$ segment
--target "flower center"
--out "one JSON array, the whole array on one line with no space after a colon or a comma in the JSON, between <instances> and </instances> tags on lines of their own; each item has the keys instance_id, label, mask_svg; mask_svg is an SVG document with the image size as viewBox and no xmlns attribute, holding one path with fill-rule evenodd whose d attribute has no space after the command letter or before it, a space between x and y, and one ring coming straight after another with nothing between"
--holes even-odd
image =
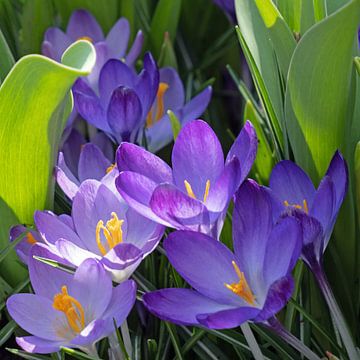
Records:
<instances>
[{"instance_id":1,"label":"flower center","mask_svg":"<svg viewBox=\"0 0 360 360\"><path fill-rule=\"evenodd\" d=\"M84 310L82 306L79 301L78 301L73 297L68 294L67 286L63 285L61 289L61 293L55 294L53 302L53 308L64 313L67 319L68 324L73 331L78 334L84 329L85 325L85 319Z\"/></svg>"},{"instance_id":2,"label":"flower center","mask_svg":"<svg viewBox=\"0 0 360 360\"><path fill-rule=\"evenodd\" d=\"M26 236L26 242L30 244L31 245L36 244L34 243L38 243L37 242L33 235L29 232L28 232Z\"/></svg>"},{"instance_id":3,"label":"flower center","mask_svg":"<svg viewBox=\"0 0 360 360\"><path fill-rule=\"evenodd\" d=\"M96 227L96 241L99 249L102 255L104 255L110 250L123 241L123 236L122 225L125 220L119 220L116 213L112 212L111 214L112 218L106 222L106 226L104 226L103 220L99 220ZM101 241L101 231L102 231L107 243L107 249Z\"/></svg>"},{"instance_id":4,"label":"flower center","mask_svg":"<svg viewBox=\"0 0 360 360\"><path fill-rule=\"evenodd\" d=\"M152 126L161 119L164 115L164 95L167 90L168 90L169 86L167 83L161 82L160 82L157 93L156 98L156 99L149 112L146 119L146 127L148 128Z\"/></svg>"},{"instance_id":5,"label":"flower center","mask_svg":"<svg viewBox=\"0 0 360 360\"><path fill-rule=\"evenodd\" d=\"M286 200L282 203L286 206L284 207L292 207L296 209L298 209L303 211L307 214L309 213L307 201L304 198L302 205L296 204L291 204Z\"/></svg>"},{"instance_id":6,"label":"flower center","mask_svg":"<svg viewBox=\"0 0 360 360\"><path fill-rule=\"evenodd\" d=\"M187 180L184 180L184 184L188 195L189 196L194 199L197 199L194 193L190 184ZM203 202L205 203L208 197L210 188L210 180L207 180L206 182L204 194L203 198Z\"/></svg>"},{"instance_id":7,"label":"flower center","mask_svg":"<svg viewBox=\"0 0 360 360\"><path fill-rule=\"evenodd\" d=\"M110 173L115 167L116 165L115 164L111 164L106 170L106 174Z\"/></svg>"},{"instance_id":8,"label":"flower center","mask_svg":"<svg viewBox=\"0 0 360 360\"><path fill-rule=\"evenodd\" d=\"M250 288L243 272L241 272L238 266L235 261L232 261L232 264L239 279L240 280L236 283L229 284L225 283L225 287L227 288L251 305L255 306L255 297Z\"/></svg>"},{"instance_id":9,"label":"flower center","mask_svg":"<svg viewBox=\"0 0 360 360\"><path fill-rule=\"evenodd\" d=\"M77 38L77 40L85 40L91 42L89 43L93 43L93 39L92 38L87 36L85 36Z\"/></svg>"}]
</instances>

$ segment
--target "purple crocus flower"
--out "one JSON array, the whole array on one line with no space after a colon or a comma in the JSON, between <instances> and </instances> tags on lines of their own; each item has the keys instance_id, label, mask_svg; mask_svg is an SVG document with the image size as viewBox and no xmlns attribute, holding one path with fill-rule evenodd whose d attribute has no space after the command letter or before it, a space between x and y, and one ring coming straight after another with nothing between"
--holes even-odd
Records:
<instances>
[{"instance_id":1,"label":"purple crocus flower","mask_svg":"<svg viewBox=\"0 0 360 360\"><path fill-rule=\"evenodd\" d=\"M54 27L49 28L45 33L42 49L43 54L59 62L63 53L70 44L80 39L84 39L93 43L96 50L97 59L91 74L86 78L95 91L97 84L100 70L107 60L112 58L123 59L131 67L141 52L143 41L143 33L139 31L132 46L127 55L126 55L130 34L130 28L128 20L124 18L119 19L112 28L105 38L101 28L94 17L90 13L85 10L77 10L72 13L65 33L58 28Z\"/></svg>"},{"instance_id":2,"label":"purple crocus flower","mask_svg":"<svg viewBox=\"0 0 360 360\"><path fill-rule=\"evenodd\" d=\"M273 216L278 217L281 213L295 210L301 217L304 229L304 236L303 257L306 262L320 262L324 251L328 243L340 208L346 194L348 183L348 173L347 166L340 152L338 150L334 155L327 171L317 190L307 174L298 166L292 162L287 160L279 162L274 168L270 177L269 183L276 210Z\"/></svg>"},{"instance_id":3,"label":"purple crocus flower","mask_svg":"<svg viewBox=\"0 0 360 360\"><path fill-rule=\"evenodd\" d=\"M79 266L81 262L88 258L94 258L101 262L112 275L114 281L120 282L130 277L145 256L153 251L161 239L164 229L163 227L142 216L119 199L119 195L100 182L95 180L87 180L82 183L73 199L71 216L65 215L57 216L49 212L37 211L34 217L36 227L44 241L52 252L59 255L69 263L75 266Z\"/></svg>"},{"instance_id":4,"label":"purple crocus flower","mask_svg":"<svg viewBox=\"0 0 360 360\"><path fill-rule=\"evenodd\" d=\"M248 180L240 188L236 196L233 218L233 230L234 254L223 244L204 234L188 231L177 231L170 234L164 242L164 246L169 261L176 270L190 285L194 289L169 288L145 294L143 300L149 311L162 319L179 324L201 326L218 329L237 327L246 321L263 322L272 317L285 306L291 295L293 288L292 270L300 254L302 234L299 222L295 217L285 217L274 225L273 220L271 199L267 192L253 181Z\"/></svg>"},{"instance_id":5,"label":"purple crocus flower","mask_svg":"<svg viewBox=\"0 0 360 360\"><path fill-rule=\"evenodd\" d=\"M128 141L134 142L137 138L145 122L146 117L156 96L159 85L159 74L156 63L150 53L147 53L144 58L144 69L137 75L133 69L121 61L113 59L108 61L101 70L99 78L99 97L83 79L78 79L73 88L75 102L76 108L80 115L92 125L108 134L115 142Z\"/></svg>"},{"instance_id":6,"label":"purple crocus flower","mask_svg":"<svg viewBox=\"0 0 360 360\"><path fill-rule=\"evenodd\" d=\"M53 268L31 258L29 265L30 280L35 294L20 294L12 295L7 301L7 308L10 315L19 325L31 335L16 338L18 345L26 351L33 353L50 353L59 351L61 347L79 348L92 355L96 355L94 344L101 339L111 334L114 330L113 318L119 326L125 321L136 299L136 285L132 280L128 280L113 288L111 278L99 261L93 259L89 259L80 264L74 275L69 274L61 270ZM48 251L36 244L33 248L35 254L47 257L52 256Z\"/></svg>"},{"instance_id":7,"label":"purple crocus flower","mask_svg":"<svg viewBox=\"0 0 360 360\"><path fill-rule=\"evenodd\" d=\"M229 152L224 165L224 157L220 142L209 125L201 120L195 120L187 124L180 132L175 142L172 153L172 169L163 161L155 155L136 145L128 143L122 143L117 152L117 166L120 174L116 180L117 189L128 204L141 214L159 223L173 228L193 230L211 234L216 238L219 236L228 205L232 197L250 170L256 155L257 145L257 138L251 123L247 122Z\"/></svg>"}]
</instances>

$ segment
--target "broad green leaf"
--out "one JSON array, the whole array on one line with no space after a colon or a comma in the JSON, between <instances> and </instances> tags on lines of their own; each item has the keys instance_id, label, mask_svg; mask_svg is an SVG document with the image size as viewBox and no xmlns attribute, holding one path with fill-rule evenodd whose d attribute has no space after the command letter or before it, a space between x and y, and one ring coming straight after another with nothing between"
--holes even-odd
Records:
<instances>
[{"instance_id":1,"label":"broad green leaf","mask_svg":"<svg viewBox=\"0 0 360 360\"><path fill-rule=\"evenodd\" d=\"M326 0L313 0L314 12L315 20L316 22L320 21L326 17L327 15Z\"/></svg>"},{"instance_id":2,"label":"broad green leaf","mask_svg":"<svg viewBox=\"0 0 360 360\"><path fill-rule=\"evenodd\" d=\"M36 209L52 208L53 188L53 168L56 158L59 141L66 120L71 110L71 99L69 91L73 83L77 77L87 75L91 70L95 61L95 51L92 45L86 41L79 41L67 49L63 57L63 64L57 63L48 58L38 55L29 55L19 60L7 76L0 89L0 169L0 210L1 214L0 223L0 248L4 249L8 244L8 233L10 226L19 223L32 223L33 214ZM6 272L6 277L11 283L15 283L20 277L18 272L20 268L13 253L3 261L1 270Z\"/></svg>"},{"instance_id":3,"label":"broad green leaf","mask_svg":"<svg viewBox=\"0 0 360 360\"><path fill-rule=\"evenodd\" d=\"M356 147L355 152L354 170L355 174L355 182L356 198L356 202L358 206L358 210L359 208L360 202L360 141L359 141ZM358 220L357 218L358 224L359 229L360 227L360 212L358 211Z\"/></svg>"},{"instance_id":4,"label":"broad green leaf","mask_svg":"<svg viewBox=\"0 0 360 360\"><path fill-rule=\"evenodd\" d=\"M286 21L291 30L295 33L300 33L301 25L301 16L302 0L277 0L277 7Z\"/></svg>"},{"instance_id":5,"label":"broad green leaf","mask_svg":"<svg viewBox=\"0 0 360 360\"><path fill-rule=\"evenodd\" d=\"M360 57L356 57L354 60L355 65L358 73L360 76Z\"/></svg>"},{"instance_id":6,"label":"broad green leaf","mask_svg":"<svg viewBox=\"0 0 360 360\"><path fill-rule=\"evenodd\" d=\"M160 0L157 4L151 23L150 34L150 42L154 53L157 58L159 57L164 39L165 32L168 32L170 37L171 42L173 43L176 35L178 23L180 15L181 9L181 0L174 0L170 1L166 0Z\"/></svg>"},{"instance_id":7,"label":"broad green leaf","mask_svg":"<svg viewBox=\"0 0 360 360\"><path fill-rule=\"evenodd\" d=\"M312 175L313 179L318 180L325 172L330 160L336 149L343 148L345 137L345 130L350 122L347 116L348 96L350 89L350 81L352 69L352 54L354 41L360 15L360 4L358 0L353 1L309 30L300 41L295 51L290 67L286 93L285 110L287 126L290 141L296 161Z\"/></svg>"},{"instance_id":8,"label":"broad green leaf","mask_svg":"<svg viewBox=\"0 0 360 360\"><path fill-rule=\"evenodd\" d=\"M54 9L51 1L35 0L26 0L24 3L20 20L21 24L20 37L20 54L25 55L31 53L40 53L42 43L45 30L52 25L52 20L54 13Z\"/></svg>"},{"instance_id":9,"label":"broad green leaf","mask_svg":"<svg viewBox=\"0 0 360 360\"><path fill-rule=\"evenodd\" d=\"M15 62L14 58L3 34L0 29L0 79L3 80L6 76L14 64Z\"/></svg>"},{"instance_id":10,"label":"broad green leaf","mask_svg":"<svg viewBox=\"0 0 360 360\"><path fill-rule=\"evenodd\" d=\"M336 11L350 1L351 0L326 0L326 8L328 16L330 14L331 14Z\"/></svg>"},{"instance_id":11,"label":"broad green leaf","mask_svg":"<svg viewBox=\"0 0 360 360\"><path fill-rule=\"evenodd\" d=\"M251 121L255 128L258 139L258 148L256 158L254 163L255 171L259 181L263 184L267 184L271 171L274 165L274 160L271 147L270 146L265 135L264 130L263 121L258 115L253 104L249 101L247 101L245 106L244 115L244 121L249 120Z\"/></svg>"},{"instance_id":12,"label":"broad green leaf","mask_svg":"<svg viewBox=\"0 0 360 360\"><path fill-rule=\"evenodd\" d=\"M291 58L296 46L296 41L290 29L280 13L272 1L273 0L255 0L259 12L265 24L269 31L269 35L284 79L286 79Z\"/></svg>"}]
</instances>

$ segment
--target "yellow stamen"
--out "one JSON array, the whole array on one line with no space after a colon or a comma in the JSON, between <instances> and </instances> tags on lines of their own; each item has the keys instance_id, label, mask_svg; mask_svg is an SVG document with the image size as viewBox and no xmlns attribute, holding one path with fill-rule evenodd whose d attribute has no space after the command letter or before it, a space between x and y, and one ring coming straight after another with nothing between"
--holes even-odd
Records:
<instances>
[{"instance_id":1,"label":"yellow stamen","mask_svg":"<svg viewBox=\"0 0 360 360\"><path fill-rule=\"evenodd\" d=\"M296 209L303 210L307 215L309 211L307 202L304 198L302 205L296 204L291 204L286 200L282 203L287 207L292 207Z\"/></svg>"},{"instance_id":2,"label":"yellow stamen","mask_svg":"<svg viewBox=\"0 0 360 360\"><path fill-rule=\"evenodd\" d=\"M167 83L161 82L160 81L156 97L156 104L153 105L147 115L146 121L146 125L148 128L152 126L162 118L164 114L164 95L167 90L168 90L169 86ZM154 116L154 112L155 114L156 112L155 117Z\"/></svg>"},{"instance_id":3,"label":"yellow stamen","mask_svg":"<svg viewBox=\"0 0 360 360\"><path fill-rule=\"evenodd\" d=\"M32 234L33 233L28 232L26 236L26 242L32 245L36 243L38 242L36 240Z\"/></svg>"},{"instance_id":4,"label":"yellow stamen","mask_svg":"<svg viewBox=\"0 0 360 360\"><path fill-rule=\"evenodd\" d=\"M106 222L106 226L104 226L103 220L99 220L96 227L96 242L100 251L103 256L110 250L123 241L123 236L122 225L125 220L119 220L117 214L114 212L111 213L112 218ZM101 231L103 231L103 234L107 242L108 248L107 250L101 241Z\"/></svg>"},{"instance_id":5,"label":"yellow stamen","mask_svg":"<svg viewBox=\"0 0 360 360\"><path fill-rule=\"evenodd\" d=\"M67 286L63 285L61 289L61 293L55 294L53 302L53 308L64 313L67 319L69 325L72 330L76 333L80 333L84 329L85 325L85 317L84 310L80 302L73 297L68 294Z\"/></svg>"},{"instance_id":6,"label":"yellow stamen","mask_svg":"<svg viewBox=\"0 0 360 360\"><path fill-rule=\"evenodd\" d=\"M251 305L255 305L255 297L250 288L243 272L241 272L238 266L235 261L232 261L232 264L237 275L239 279L239 282L230 284L224 283L225 287L227 288L243 299L248 303Z\"/></svg>"},{"instance_id":7,"label":"yellow stamen","mask_svg":"<svg viewBox=\"0 0 360 360\"><path fill-rule=\"evenodd\" d=\"M189 196L194 199L197 199L194 193L190 184L187 180L184 180L184 184L188 195ZM205 203L209 195L210 185L210 180L207 180L206 182L204 195L203 198L203 202Z\"/></svg>"},{"instance_id":8,"label":"yellow stamen","mask_svg":"<svg viewBox=\"0 0 360 360\"><path fill-rule=\"evenodd\" d=\"M115 167L116 165L115 164L111 164L106 170L106 174L110 173Z\"/></svg>"},{"instance_id":9,"label":"yellow stamen","mask_svg":"<svg viewBox=\"0 0 360 360\"><path fill-rule=\"evenodd\" d=\"M85 40L90 42L93 43L93 39L92 38L87 36L82 36L84 37L80 37L76 40Z\"/></svg>"}]
</instances>

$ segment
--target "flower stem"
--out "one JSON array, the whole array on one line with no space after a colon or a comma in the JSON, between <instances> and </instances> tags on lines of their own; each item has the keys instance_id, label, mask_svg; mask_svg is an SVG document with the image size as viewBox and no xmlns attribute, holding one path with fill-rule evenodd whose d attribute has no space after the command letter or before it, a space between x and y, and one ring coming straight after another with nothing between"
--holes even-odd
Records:
<instances>
[{"instance_id":1,"label":"flower stem","mask_svg":"<svg viewBox=\"0 0 360 360\"><path fill-rule=\"evenodd\" d=\"M357 360L360 356L355 347L352 337L342 313L338 305L324 271L322 265L319 263L309 265L317 281L329 308L333 319L339 332L345 347L350 359Z\"/></svg>"},{"instance_id":2,"label":"flower stem","mask_svg":"<svg viewBox=\"0 0 360 360\"><path fill-rule=\"evenodd\" d=\"M243 333L250 348L255 360L264 360L264 357L258 344L248 323L244 323L240 326Z\"/></svg>"},{"instance_id":3,"label":"flower stem","mask_svg":"<svg viewBox=\"0 0 360 360\"><path fill-rule=\"evenodd\" d=\"M267 320L268 322L263 324L269 328L279 336L286 342L297 350L302 354L309 360L320 360L320 358L311 350L297 338L292 334L274 317Z\"/></svg>"}]
</instances>

